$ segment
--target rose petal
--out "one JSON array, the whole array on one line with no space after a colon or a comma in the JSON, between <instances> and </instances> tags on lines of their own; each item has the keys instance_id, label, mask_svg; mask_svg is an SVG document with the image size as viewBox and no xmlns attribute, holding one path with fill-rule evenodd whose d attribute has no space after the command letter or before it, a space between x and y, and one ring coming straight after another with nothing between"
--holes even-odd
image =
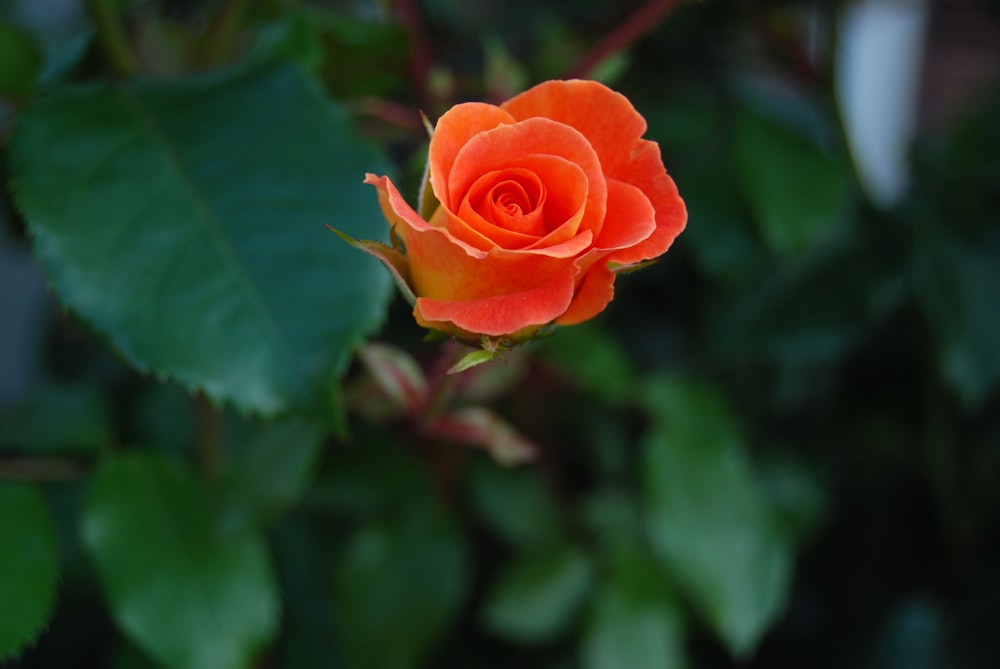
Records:
<instances>
[{"instance_id":1,"label":"rose petal","mask_svg":"<svg viewBox=\"0 0 1000 669\"><path fill-rule=\"evenodd\" d=\"M586 137L597 153L606 173L610 175L620 167L628 162L628 150L640 140L647 127L644 119L624 96L595 81L571 80L543 82L506 102L500 107L519 121L535 117L547 118L573 127Z\"/></svg>"},{"instance_id":2,"label":"rose petal","mask_svg":"<svg viewBox=\"0 0 1000 669\"><path fill-rule=\"evenodd\" d=\"M560 325L574 325L589 320L604 310L614 295L614 285L615 275L609 270L606 262L599 262L592 267L584 277L570 306L555 322Z\"/></svg>"},{"instance_id":3,"label":"rose petal","mask_svg":"<svg viewBox=\"0 0 1000 669\"><path fill-rule=\"evenodd\" d=\"M636 187L646 195L655 210L656 228L646 240L630 248L617 251L609 257L611 261L622 264L633 264L660 256L669 248L673 241L684 229L687 221L687 210L674 182L664 169L659 147L655 142L644 140L631 153L631 161L615 173L609 173L609 177L623 181Z\"/></svg>"},{"instance_id":4,"label":"rose petal","mask_svg":"<svg viewBox=\"0 0 1000 669\"><path fill-rule=\"evenodd\" d=\"M585 211L588 188L587 179L580 167L563 158L545 155L534 155L523 158L520 167L491 171L475 182L462 202L455 217L449 220L449 229L458 237L479 248L489 249L481 245L483 239L491 240L494 244L507 249L529 248L534 249L559 244L578 234ZM478 207L472 203L480 196L479 191L507 174L527 172L537 179L543 191L538 208L525 216L526 222L522 224L526 229L533 225L542 228L541 233L533 235L506 228L477 211L489 206L481 203Z\"/></svg>"},{"instance_id":5,"label":"rose petal","mask_svg":"<svg viewBox=\"0 0 1000 669\"><path fill-rule=\"evenodd\" d=\"M454 301L418 298L413 313L419 323L425 327L447 330L447 323L469 332L491 336L511 335L527 327L547 324L563 314L573 300L575 267L570 266L547 280L528 289L485 298Z\"/></svg>"},{"instance_id":6,"label":"rose petal","mask_svg":"<svg viewBox=\"0 0 1000 669\"><path fill-rule=\"evenodd\" d=\"M647 196L638 187L610 178L607 182L608 188L608 206L606 219L600 235L596 239L594 245L596 249L603 250L629 249L649 238L656 228L655 211Z\"/></svg>"},{"instance_id":7,"label":"rose petal","mask_svg":"<svg viewBox=\"0 0 1000 669\"><path fill-rule=\"evenodd\" d=\"M456 213L465 195L480 176L486 172L514 167L542 169L530 161L533 155L556 156L578 166L586 179L586 205L578 229L599 232L604 219L607 195L605 179L598 157L585 137L571 127L542 118L534 118L517 124L500 126L472 137L456 156L448 177L448 189L450 200L443 200L441 205ZM561 189L575 192L581 186L577 177L564 170L559 175L549 174L554 183L546 183L548 202L562 202L568 199L558 194Z\"/></svg>"},{"instance_id":8,"label":"rose petal","mask_svg":"<svg viewBox=\"0 0 1000 669\"><path fill-rule=\"evenodd\" d=\"M484 103L471 102L457 105L453 107L440 117L434 129L428 153L429 176L433 192L441 203L450 202L447 175L451 172L452 164L459 152L473 136L504 123L513 123L514 119L510 114L495 106Z\"/></svg>"}]
</instances>

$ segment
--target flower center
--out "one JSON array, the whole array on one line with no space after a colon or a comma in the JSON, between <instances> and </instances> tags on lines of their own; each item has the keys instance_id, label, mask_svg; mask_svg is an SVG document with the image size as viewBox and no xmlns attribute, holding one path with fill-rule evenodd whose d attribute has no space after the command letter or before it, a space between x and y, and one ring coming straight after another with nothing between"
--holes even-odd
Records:
<instances>
[{"instance_id":1,"label":"flower center","mask_svg":"<svg viewBox=\"0 0 1000 669\"><path fill-rule=\"evenodd\" d=\"M543 206L545 199L545 189L537 175L529 170L518 168L509 168L489 173L478 179L470 191L468 199L473 208L482 218L496 226L514 232L539 237L547 234L543 213Z\"/></svg>"}]
</instances>

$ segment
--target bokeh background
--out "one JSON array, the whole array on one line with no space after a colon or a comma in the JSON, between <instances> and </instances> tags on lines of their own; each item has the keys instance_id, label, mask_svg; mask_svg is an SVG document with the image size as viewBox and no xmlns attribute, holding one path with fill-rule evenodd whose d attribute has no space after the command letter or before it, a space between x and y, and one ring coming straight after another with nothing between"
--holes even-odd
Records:
<instances>
[{"instance_id":1,"label":"bokeh background","mask_svg":"<svg viewBox=\"0 0 1000 669\"><path fill-rule=\"evenodd\" d=\"M96 667L139 669L502 667L617 669L760 667L984 668L1000 666L1000 130L1000 8L987 0L730 1L492 0L218 1L0 0L0 383L0 668ZM689 209L689 226L661 262L618 280L616 299L599 318L517 349L448 383L441 376L459 350L424 338L379 266L322 229L328 223L364 240L388 238L363 172L390 172L413 203L428 142L419 111L432 121L457 101L501 101L543 79L595 77L624 93L643 114ZM535 460L509 466L528 448Z\"/></svg>"}]
</instances>

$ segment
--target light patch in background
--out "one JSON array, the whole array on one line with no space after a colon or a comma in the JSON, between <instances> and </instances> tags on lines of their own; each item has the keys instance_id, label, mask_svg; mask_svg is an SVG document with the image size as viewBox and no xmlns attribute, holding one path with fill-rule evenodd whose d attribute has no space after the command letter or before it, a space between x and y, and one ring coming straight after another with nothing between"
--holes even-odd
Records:
<instances>
[{"instance_id":1,"label":"light patch in background","mask_svg":"<svg viewBox=\"0 0 1000 669\"><path fill-rule=\"evenodd\" d=\"M883 207L893 206L906 191L909 179L908 152L916 121L917 103L929 5L928 0L861 0L844 9L840 17L836 88L849 146L863 186L875 203Z\"/></svg>"}]
</instances>

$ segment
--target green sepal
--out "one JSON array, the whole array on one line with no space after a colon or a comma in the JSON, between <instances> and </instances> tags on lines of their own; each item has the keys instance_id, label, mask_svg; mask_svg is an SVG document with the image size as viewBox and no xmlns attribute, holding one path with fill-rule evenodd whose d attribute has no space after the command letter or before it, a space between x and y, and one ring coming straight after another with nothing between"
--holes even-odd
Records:
<instances>
[{"instance_id":1,"label":"green sepal","mask_svg":"<svg viewBox=\"0 0 1000 669\"><path fill-rule=\"evenodd\" d=\"M398 238L395 232L390 232L393 246L389 246L380 242L368 240L357 240L329 225L325 225L328 229L350 245L376 258L389 270L400 291L411 306L415 305L416 297L409 283L409 272L406 258Z\"/></svg>"}]
</instances>

